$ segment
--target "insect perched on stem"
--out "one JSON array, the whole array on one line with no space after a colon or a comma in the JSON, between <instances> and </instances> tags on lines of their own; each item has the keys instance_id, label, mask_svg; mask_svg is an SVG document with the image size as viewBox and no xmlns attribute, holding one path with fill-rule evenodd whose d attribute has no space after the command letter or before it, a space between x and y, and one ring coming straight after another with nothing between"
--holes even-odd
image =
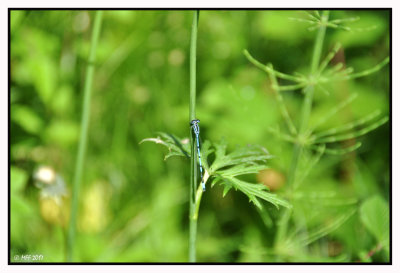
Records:
<instances>
[{"instance_id":1,"label":"insect perched on stem","mask_svg":"<svg viewBox=\"0 0 400 273\"><path fill-rule=\"evenodd\" d=\"M199 161L200 174L201 178L201 183L203 192L206 190L205 185L203 178L203 170L202 166L200 149L199 140L200 129L199 124L200 121L197 119L195 119L190 122L191 128L192 128L196 138L197 153Z\"/></svg>"}]
</instances>

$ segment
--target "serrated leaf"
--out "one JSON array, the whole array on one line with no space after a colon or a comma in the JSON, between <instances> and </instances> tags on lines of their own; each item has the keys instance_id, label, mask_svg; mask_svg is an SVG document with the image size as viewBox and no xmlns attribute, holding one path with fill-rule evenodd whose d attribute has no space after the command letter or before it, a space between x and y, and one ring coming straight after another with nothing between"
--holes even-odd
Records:
<instances>
[{"instance_id":1,"label":"serrated leaf","mask_svg":"<svg viewBox=\"0 0 400 273\"><path fill-rule=\"evenodd\" d=\"M269 193L267 187L261 184L256 184L245 182L235 177L237 176L257 173L267 167L264 162L271 157L266 149L255 145L236 148L234 151L228 154L226 152L227 145L225 141L222 141L215 145L215 155L216 157L210 168L213 175L218 175L219 179L214 181L213 185L221 180L221 184L225 186L223 197L231 187L244 193L254 205L261 209L263 208L259 200L260 199L270 202L277 207L282 206L290 208L291 206L288 202L278 197L277 195Z\"/></svg>"},{"instance_id":2,"label":"serrated leaf","mask_svg":"<svg viewBox=\"0 0 400 273\"><path fill-rule=\"evenodd\" d=\"M212 187L217 183L222 180L222 177L218 176L216 176L213 180L211 184L211 188Z\"/></svg>"},{"instance_id":3,"label":"serrated leaf","mask_svg":"<svg viewBox=\"0 0 400 273\"><path fill-rule=\"evenodd\" d=\"M237 178L239 176L258 173L260 171L267 168L265 161L272 157L265 148L255 145L249 145L242 147L238 147L231 153L226 153L227 145L226 140L222 140L218 143L214 144L206 140L201 147L201 153L204 170L208 172L213 179L211 186L212 187L217 183L224 185L223 197L233 188L242 192L247 195L250 201L261 210L262 206L260 199L271 203L278 208L280 205L291 209L291 204L274 194L268 192L269 189L264 185L249 183ZM189 157L190 146L189 141L181 140L171 134L159 133L160 136L156 138L148 138L141 141L141 143L147 141L153 142L164 145L169 149L169 153L165 157L165 159L174 156L185 156ZM208 157L214 153L215 158L211 165L208 165Z\"/></svg>"},{"instance_id":4,"label":"serrated leaf","mask_svg":"<svg viewBox=\"0 0 400 273\"><path fill-rule=\"evenodd\" d=\"M226 177L233 176L231 177L248 174L257 173L262 170L267 168L266 165L255 165L239 164L241 165L236 165L227 169L221 170L218 171L218 175L219 174Z\"/></svg>"},{"instance_id":5,"label":"serrated leaf","mask_svg":"<svg viewBox=\"0 0 400 273\"><path fill-rule=\"evenodd\" d=\"M386 201L381 197L376 195L363 202L360 208L360 215L361 221L370 233L372 233L378 242L384 248L387 253L389 252L389 207Z\"/></svg>"},{"instance_id":6,"label":"serrated leaf","mask_svg":"<svg viewBox=\"0 0 400 273\"><path fill-rule=\"evenodd\" d=\"M223 192L223 197L225 197L225 196L232 187L230 184L225 184Z\"/></svg>"},{"instance_id":7,"label":"serrated leaf","mask_svg":"<svg viewBox=\"0 0 400 273\"><path fill-rule=\"evenodd\" d=\"M210 141L207 140L202 144L201 149L201 157L205 159L207 159L210 154L214 152L214 149L213 149ZM209 169L209 166L207 160L203 160L203 164L205 169Z\"/></svg>"},{"instance_id":8,"label":"serrated leaf","mask_svg":"<svg viewBox=\"0 0 400 273\"><path fill-rule=\"evenodd\" d=\"M236 149L230 154L226 154L227 145L224 140L220 143L216 145L215 159L213 163L210 168L213 171L226 167L239 164L241 163L245 163L249 165L252 164L257 165L260 161L264 162L271 157L267 150L259 146L253 145L249 145L245 147L241 147Z\"/></svg>"},{"instance_id":9,"label":"serrated leaf","mask_svg":"<svg viewBox=\"0 0 400 273\"><path fill-rule=\"evenodd\" d=\"M275 194L269 193L267 187L261 184L255 184L246 182L241 180L234 177L222 177L224 186L229 185L237 190L239 190L248 196L249 200L255 204L258 208L262 209L261 203L258 200L258 198L267 201L271 203L278 208L281 206L285 207L290 208L292 207L290 203L283 199L282 199Z\"/></svg>"}]
</instances>

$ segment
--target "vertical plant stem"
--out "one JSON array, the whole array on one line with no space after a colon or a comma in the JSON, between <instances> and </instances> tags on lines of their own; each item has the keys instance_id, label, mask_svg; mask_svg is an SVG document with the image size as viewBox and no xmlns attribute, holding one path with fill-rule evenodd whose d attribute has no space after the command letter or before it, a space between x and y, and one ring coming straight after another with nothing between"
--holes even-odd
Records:
<instances>
[{"instance_id":1,"label":"vertical plant stem","mask_svg":"<svg viewBox=\"0 0 400 273\"><path fill-rule=\"evenodd\" d=\"M196 191L197 171L197 167L196 144L194 139L192 130L190 131L191 147L191 159L190 192L189 231L189 262L196 262L196 246L197 224L197 217L195 217L196 205ZM190 94L189 117L189 121L190 121L196 118L195 108L196 98L196 56L197 34L199 10L194 11L192 27L191 33L190 50Z\"/></svg>"},{"instance_id":2,"label":"vertical plant stem","mask_svg":"<svg viewBox=\"0 0 400 273\"><path fill-rule=\"evenodd\" d=\"M303 136L306 132L312 107L313 96L314 92L314 86L309 85L304 88L305 95L302 106L300 117L300 124L298 137L298 141L295 143L293 151L292 160L289 171L288 176L289 198L295 182L296 176L299 160L302 154L304 145L301 140ZM326 30L326 24L328 21L329 11L323 11L321 18L321 25L319 29L316 37L312 56L310 73L313 77L318 71L318 66L321 57L323 44L324 39ZM287 228L291 213L291 210L287 209L283 213L279 222L275 243L275 246L279 247L279 243L283 240L286 234Z\"/></svg>"},{"instance_id":3,"label":"vertical plant stem","mask_svg":"<svg viewBox=\"0 0 400 273\"><path fill-rule=\"evenodd\" d=\"M103 11L96 11L95 16L91 39L91 44L87 66L84 87L84 95L82 112L81 123L80 137L73 181L72 188L71 212L70 219L67 242L67 255L66 260L69 262L73 261L73 255L77 217L79 199L79 195L83 166L84 162L90 115L90 109L91 93L94 71L94 65L96 54L96 49L99 37L101 27L102 15Z\"/></svg>"}]
</instances>

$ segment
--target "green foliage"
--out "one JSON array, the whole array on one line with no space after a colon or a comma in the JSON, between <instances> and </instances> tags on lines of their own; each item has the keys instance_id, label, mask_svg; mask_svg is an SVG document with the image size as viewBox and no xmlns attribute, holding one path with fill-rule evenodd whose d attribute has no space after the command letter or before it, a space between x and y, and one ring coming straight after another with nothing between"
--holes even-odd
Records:
<instances>
[{"instance_id":1,"label":"green foliage","mask_svg":"<svg viewBox=\"0 0 400 273\"><path fill-rule=\"evenodd\" d=\"M146 138L142 140L139 144L143 143L144 142L152 142L166 146L168 149L168 153L165 157L164 160L168 159L169 157L176 156L185 156L190 159L190 148L189 139L184 139L180 140L176 137L170 134L159 132L160 136L156 138Z\"/></svg>"},{"instance_id":2,"label":"green foliage","mask_svg":"<svg viewBox=\"0 0 400 273\"><path fill-rule=\"evenodd\" d=\"M345 223L356 211L354 208L346 213L341 215L337 217L327 225L320 227L314 230L310 230L306 236L300 237L302 236L298 237L300 238L301 245L305 246L310 244L315 241L331 233ZM339 203L343 204L343 201Z\"/></svg>"},{"instance_id":3,"label":"green foliage","mask_svg":"<svg viewBox=\"0 0 400 273\"><path fill-rule=\"evenodd\" d=\"M362 213L363 203L374 197L377 208L389 208L391 180L390 167L390 122L386 121L390 108L390 10L330 10L326 22L321 19L322 11L274 10L205 10L200 12L197 48L196 83L196 117L201 120L202 154L207 177L207 192L197 189L197 261L204 262L388 262L390 255L382 220L363 222L377 212L372 210ZM190 140L163 133L151 141L167 147L167 153L157 145L137 144L143 139L160 131L182 136L188 135L190 35L193 11L104 10L93 81L87 151L77 214L76 262L186 262L188 243L189 164ZM95 11L75 10L11 10L10 22L10 255L43 254L45 262L65 262L66 228L48 220L60 212L68 214L78 146L85 77ZM43 199L34 179L34 170L43 165L50 167L65 183L64 206ZM326 27L325 36L317 51L312 48L320 29L319 23ZM309 118L304 122L302 110L305 96L310 98ZM255 67L242 54L244 48L253 56ZM299 151L296 164L292 162L295 148ZM210 141L225 138L230 145ZM243 146L248 143L255 143L261 146ZM250 205L248 200L263 207ZM214 182L222 186L211 187Z\"/></svg>"},{"instance_id":4,"label":"green foliage","mask_svg":"<svg viewBox=\"0 0 400 273\"><path fill-rule=\"evenodd\" d=\"M226 153L227 143L223 140L218 143L213 144L206 139L201 150L205 170L208 174L208 177L213 178L212 186L218 183L224 186L223 197L227 194L231 188L238 190L245 194L253 204L262 209L262 205L258 199L261 199L270 203L277 207L282 206L291 209L291 205L285 200L279 197L275 194L269 193L266 185L250 183L238 178L238 176L251 174L255 174L262 170L268 168L265 164L266 160L272 157L265 148L253 145L254 146L239 147L230 153ZM171 134L162 133L156 138L146 138L140 142L152 142L163 145L168 148L168 154L164 157L166 159L172 156L184 156L189 157L189 144L187 139L181 140ZM216 156L210 165L208 162L211 156Z\"/></svg>"},{"instance_id":5,"label":"green foliage","mask_svg":"<svg viewBox=\"0 0 400 273\"><path fill-rule=\"evenodd\" d=\"M12 193L15 193L20 192L23 190L26 185L27 179L28 178L26 172L23 170L16 167L11 167L10 172L11 188L10 188Z\"/></svg>"},{"instance_id":6,"label":"green foliage","mask_svg":"<svg viewBox=\"0 0 400 273\"><path fill-rule=\"evenodd\" d=\"M299 197L297 193L310 172L320 160L323 154L342 155L353 152L362 146L360 141L345 147L326 146L326 145L343 141L349 141L373 131L387 122L389 118L385 116L375 120L380 114L379 109L356 120L320 131L317 128L336 115L345 107L358 97L354 94L332 108L320 118L314 125L310 126L309 121L312 111L314 96L314 91L322 91L329 96L331 92L325 86L331 82L339 82L368 76L381 70L389 61L389 56L371 68L356 73L352 67L344 68L344 63L338 63L332 67L328 66L341 48L341 44L337 43L321 62L322 48L327 28L341 29L348 31L356 31L344 24L358 21L358 17L338 19L329 19L329 11L323 11L321 15L318 11L305 12L306 18L291 18L294 20L310 24L309 31L318 30L316 35L310 70L307 74L295 72L291 75L275 70L272 64L264 65L253 57L248 51L244 49L244 54L251 63L268 74L272 90L279 105L280 111L289 133L282 132L278 129L270 128L270 132L282 140L293 144L292 162L288 173L290 186L288 190L294 200ZM307 231L303 239L298 239L302 236L295 231L289 239L286 236L290 219L290 211L281 215L276 237L275 250L283 256L287 256L287 251L283 250L282 244L288 244L287 241L294 241L289 243L298 247L303 247L327 235L341 226L356 210L352 209L341 215L329 225L318 228L314 231ZM297 128L289 115L281 93L288 91L295 91L301 89L304 96ZM316 192L316 195L323 197L315 203L323 207L325 202L330 206L344 206L354 204L354 200L347 202L340 198L335 202L321 196L322 192ZM293 217L297 217L299 208L294 201L294 213ZM292 84L280 85L278 79L282 81L293 82ZM310 149L317 152L315 156L309 156ZM308 197L301 202L311 202ZM304 222L298 226L307 226ZM387 232L389 227L385 226Z\"/></svg>"},{"instance_id":7,"label":"green foliage","mask_svg":"<svg viewBox=\"0 0 400 273\"><path fill-rule=\"evenodd\" d=\"M43 122L41 118L33 111L29 108L24 106L16 106L12 108L12 114L11 116L14 122L15 122L19 125L25 130L29 133L31 133L36 134L40 132L43 126Z\"/></svg>"},{"instance_id":8,"label":"green foliage","mask_svg":"<svg viewBox=\"0 0 400 273\"><path fill-rule=\"evenodd\" d=\"M388 203L380 196L376 195L369 198L363 202L360 208L360 217L362 222L367 229L375 238L378 244L382 246L386 253L389 253L390 242L389 241L389 210Z\"/></svg>"}]
</instances>

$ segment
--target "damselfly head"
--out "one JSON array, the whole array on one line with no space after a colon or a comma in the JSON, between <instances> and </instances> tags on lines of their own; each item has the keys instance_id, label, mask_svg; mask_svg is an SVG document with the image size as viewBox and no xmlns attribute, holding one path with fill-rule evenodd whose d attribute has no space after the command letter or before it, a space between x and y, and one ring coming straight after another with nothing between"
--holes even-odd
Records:
<instances>
[{"instance_id":1,"label":"damselfly head","mask_svg":"<svg viewBox=\"0 0 400 273\"><path fill-rule=\"evenodd\" d=\"M191 121L190 124L191 126L196 125L201 121L197 119L195 119Z\"/></svg>"}]
</instances>

